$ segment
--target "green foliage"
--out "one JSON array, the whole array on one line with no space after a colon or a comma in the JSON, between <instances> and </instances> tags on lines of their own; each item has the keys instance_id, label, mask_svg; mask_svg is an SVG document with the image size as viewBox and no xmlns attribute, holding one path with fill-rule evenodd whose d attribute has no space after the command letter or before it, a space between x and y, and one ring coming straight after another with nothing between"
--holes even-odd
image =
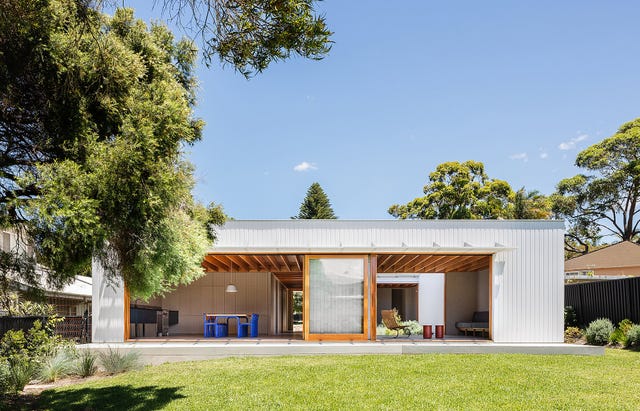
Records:
<instances>
[{"instance_id":1,"label":"green foliage","mask_svg":"<svg viewBox=\"0 0 640 411\"><path fill-rule=\"evenodd\" d=\"M8 392L17 392L22 391L27 384L34 378L37 370L37 363L27 358L19 356L20 357L13 357L8 360Z\"/></svg>"},{"instance_id":2,"label":"green foliage","mask_svg":"<svg viewBox=\"0 0 640 411\"><path fill-rule=\"evenodd\" d=\"M556 216L564 218L569 222L567 249L581 253L588 252L601 236L613 236L623 240L637 241L639 230L638 217L640 209L638 202L640 195L640 118L622 125L614 135L589 147L578 154L575 164L579 167L585 169L586 173L562 180L558 183L556 193L552 196L553 210Z\"/></svg>"},{"instance_id":3,"label":"green foliage","mask_svg":"<svg viewBox=\"0 0 640 411\"><path fill-rule=\"evenodd\" d=\"M614 344L626 345L626 342L627 338L625 332L619 328L616 328L611 334L609 338L609 343Z\"/></svg>"},{"instance_id":4,"label":"green foliage","mask_svg":"<svg viewBox=\"0 0 640 411\"><path fill-rule=\"evenodd\" d=\"M423 329L422 327L417 321L413 320L408 320L410 321L405 321L401 324L405 326L407 331L412 335L417 335L422 334Z\"/></svg>"},{"instance_id":5,"label":"green foliage","mask_svg":"<svg viewBox=\"0 0 640 411\"><path fill-rule=\"evenodd\" d=\"M618 325L618 329L619 329L626 335L631 328L634 324L633 323L630 319L623 319Z\"/></svg>"},{"instance_id":6,"label":"green foliage","mask_svg":"<svg viewBox=\"0 0 640 411\"><path fill-rule=\"evenodd\" d=\"M567 343L573 343L581 339L583 335L583 333L581 329L577 327L568 327L565 329L564 336L564 341Z\"/></svg>"},{"instance_id":7,"label":"green foliage","mask_svg":"<svg viewBox=\"0 0 640 411\"><path fill-rule=\"evenodd\" d=\"M535 190L527 192L524 187L514 193L514 199L513 203L514 209L512 217L516 219L549 219L551 216L551 202L550 198Z\"/></svg>"},{"instance_id":8,"label":"green foliage","mask_svg":"<svg viewBox=\"0 0 640 411\"><path fill-rule=\"evenodd\" d=\"M307 191L305 198L302 203L298 215L291 218L296 219L338 219L335 215L330 202L325 192L317 182L314 182Z\"/></svg>"},{"instance_id":9,"label":"green foliage","mask_svg":"<svg viewBox=\"0 0 640 411\"><path fill-rule=\"evenodd\" d=\"M506 181L489 178L484 170L484 166L481 162L472 161L460 162L448 162L438 165L435 171L429 174L429 182L423 189L425 196L417 198L405 205L392 205L388 211L392 216L401 219L482 219L509 218L513 217L514 207L513 202L514 194L510 186Z\"/></svg>"},{"instance_id":10,"label":"green foliage","mask_svg":"<svg viewBox=\"0 0 640 411\"><path fill-rule=\"evenodd\" d=\"M264 71L270 63L289 58L292 54L316 60L323 58L331 48L330 32L326 25L324 17L314 14L314 0L285 0L281 1L253 0L237 2L217 1L204 1L164 0L164 5L171 17L176 16L179 22L191 29L202 38L203 53L208 64L216 54L224 64L230 64L248 78L252 73ZM183 8L189 8L192 14Z\"/></svg>"},{"instance_id":11,"label":"green foliage","mask_svg":"<svg viewBox=\"0 0 640 411\"><path fill-rule=\"evenodd\" d=\"M56 318L56 322L60 320L56 317L55 307L49 304L36 302L19 298L18 294L14 292L7 292L5 293L0 293L0 309L7 311L8 315L13 316L38 316Z\"/></svg>"},{"instance_id":12,"label":"green foliage","mask_svg":"<svg viewBox=\"0 0 640 411\"><path fill-rule=\"evenodd\" d=\"M7 383L0 382L0 385L7 385L10 392L21 391L24 387L36 374L42 363L46 363L45 359L53 355L63 343L61 338L53 333L55 326L60 319L54 316L48 319L44 324L39 320L35 320L33 327L26 332L19 330L8 330L0 341L0 365L5 361L9 368L3 367ZM0 374L0 379L4 378Z\"/></svg>"},{"instance_id":13,"label":"green foliage","mask_svg":"<svg viewBox=\"0 0 640 411\"><path fill-rule=\"evenodd\" d=\"M79 353L74 366L74 373L84 378L90 376L94 375L97 371L97 358L95 353L90 350L86 349L82 349Z\"/></svg>"},{"instance_id":14,"label":"green foliage","mask_svg":"<svg viewBox=\"0 0 640 411\"><path fill-rule=\"evenodd\" d=\"M565 306L564 311L564 326L566 330L569 327L575 327L578 325L577 316L575 309L571 306Z\"/></svg>"},{"instance_id":15,"label":"green foliage","mask_svg":"<svg viewBox=\"0 0 640 411\"><path fill-rule=\"evenodd\" d=\"M140 358L140 352L131 350L123 354L116 350L110 348L105 352L100 352L98 355L100 362L104 370L109 374L116 374L138 369L141 367Z\"/></svg>"},{"instance_id":16,"label":"green foliage","mask_svg":"<svg viewBox=\"0 0 640 411\"><path fill-rule=\"evenodd\" d=\"M190 41L176 41L165 25L150 26L134 18L132 9L118 9L112 18L95 12L86 3L73 0L42 0L31 2L8 0L3 6L3 17L0 21L0 100L6 109L0 111L0 139L16 143L10 159L0 164L0 209L3 226L21 228L32 242L39 263L50 268L48 280L53 286L61 286L78 274L88 274L92 257L98 257L111 276L122 276L133 295L144 298L163 293L202 275L201 258L207 246L207 218L199 218L191 193L193 186L192 167L184 160L183 147L200 139L203 122L194 117L195 83L193 72L196 50Z\"/></svg>"},{"instance_id":17,"label":"green foliage","mask_svg":"<svg viewBox=\"0 0 640 411\"><path fill-rule=\"evenodd\" d=\"M21 330L8 330L0 341L0 357L4 357L11 358L17 356L23 356L32 359L36 359L52 355L63 342L62 338L54 333L55 325L60 321L60 317L51 317L46 320L44 324L39 320L34 321L34 325L26 333Z\"/></svg>"},{"instance_id":18,"label":"green foliage","mask_svg":"<svg viewBox=\"0 0 640 411\"><path fill-rule=\"evenodd\" d=\"M303 311L303 293L300 291L293 291L293 312L296 313L302 313Z\"/></svg>"},{"instance_id":19,"label":"green foliage","mask_svg":"<svg viewBox=\"0 0 640 411\"><path fill-rule=\"evenodd\" d=\"M11 390L10 369L10 365L7 359L0 357L0 394L6 393ZM2 404L0 401L0 405Z\"/></svg>"},{"instance_id":20,"label":"green foliage","mask_svg":"<svg viewBox=\"0 0 640 411\"><path fill-rule=\"evenodd\" d=\"M626 340L624 346L628 348L640 348L640 325L632 325L628 330L626 334Z\"/></svg>"},{"instance_id":21,"label":"green foliage","mask_svg":"<svg viewBox=\"0 0 640 411\"><path fill-rule=\"evenodd\" d=\"M40 380L48 383L57 381L59 378L67 376L72 372L74 365L74 357L68 350L61 349L53 356L47 357L41 362L38 374Z\"/></svg>"},{"instance_id":22,"label":"green foliage","mask_svg":"<svg viewBox=\"0 0 640 411\"><path fill-rule=\"evenodd\" d=\"M610 337L614 330L614 327L610 320L605 318L601 318L591 322L588 326L585 332L585 336L588 344L595 345L605 345L610 341Z\"/></svg>"}]
</instances>

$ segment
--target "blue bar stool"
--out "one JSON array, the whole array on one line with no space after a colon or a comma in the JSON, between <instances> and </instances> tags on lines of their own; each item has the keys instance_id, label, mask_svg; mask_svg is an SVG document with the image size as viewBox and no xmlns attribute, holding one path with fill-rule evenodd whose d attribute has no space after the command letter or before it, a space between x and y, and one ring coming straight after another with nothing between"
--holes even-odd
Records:
<instances>
[{"instance_id":1,"label":"blue bar stool","mask_svg":"<svg viewBox=\"0 0 640 411\"><path fill-rule=\"evenodd\" d=\"M251 317L250 321L246 323L240 323L238 326L238 337L246 337L248 331L250 337L254 338L258 337L258 320L259 314L253 313Z\"/></svg>"},{"instance_id":2,"label":"blue bar stool","mask_svg":"<svg viewBox=\"0 0 640 411\"><path fill-rule=\"evenodd\" d=\"M227 324L219 323L214 323L214 337L219 338L228 336L228 328Z\"/></svg>"}]
</instances>

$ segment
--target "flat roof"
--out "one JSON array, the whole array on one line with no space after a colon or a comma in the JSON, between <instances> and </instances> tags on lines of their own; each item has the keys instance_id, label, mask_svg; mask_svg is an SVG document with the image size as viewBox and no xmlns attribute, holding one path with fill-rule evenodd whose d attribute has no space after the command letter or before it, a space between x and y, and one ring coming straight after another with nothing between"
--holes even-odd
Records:
<instances>
[{"instance_id":1,"label":"flat roof","mask_svg":"<svg viewBox=\"0 0 640 411\"><path fill-rule=\"evenodd\" d=\"M214 227L217 234L217 240L207 253L212 254L238 254L247 253L258 254L281 253L297 254L320 253L426 253L449 254L493 254L497 252L512 249L504 240L504 231L553 230L564 230L564 221L560 220L297 220L231 220L221 227Z\"/></svg>"}]
</instances>

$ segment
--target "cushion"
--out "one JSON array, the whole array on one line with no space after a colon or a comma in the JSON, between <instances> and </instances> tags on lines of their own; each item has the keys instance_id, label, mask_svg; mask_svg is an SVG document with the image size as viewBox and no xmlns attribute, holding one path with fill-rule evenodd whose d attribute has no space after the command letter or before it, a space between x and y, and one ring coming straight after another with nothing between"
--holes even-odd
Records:
<instances>
[{"instance_id":1,"label":"cushion","mask_svg":"<svg viewBox=\"0 0 640 411\"><path fill-rule=\"evenodd\" d=\"M472 322L479 322L488 323L489 321L489 312L487 311L475 311L473 315Z\"/></svg>"}]
</instances>

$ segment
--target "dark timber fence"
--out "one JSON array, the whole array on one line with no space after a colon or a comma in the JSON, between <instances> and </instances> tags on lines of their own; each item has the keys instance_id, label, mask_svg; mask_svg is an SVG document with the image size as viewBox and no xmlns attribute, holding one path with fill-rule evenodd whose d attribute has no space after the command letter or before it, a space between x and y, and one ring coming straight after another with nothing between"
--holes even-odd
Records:
<instances>
[{"instance_id":1,"label":"dark timber fence","mask_svg":"<svg viewBox=\"0 0 640 411\"><path fill-rule=\"evenodd\" d=\"M61 322L57 324L54 333L66 339L70 339L80 343L91 342L91 317L85 318L81 316L66 316ZM36 320L40 320L42 324L47 321L47 317L37 316L26 316L16 317L2 316L0 319L0 340L8 330L22 330L26 333L33 325Z\"/></svg>"},{"instance_id":2,"label":"dark timber fence","mask_svg":"<svg viewBox=\"0 0 640 411\"><path fill-rule=\"evenodd\" d=\"M584 327L597 318L608 318L615 324L626 318L635 323L640 323L640 276L631 278L587 283L582 283L565 285L565 306L571 306L575 309L578 322Z\"/></svg>"}]
</instances>

